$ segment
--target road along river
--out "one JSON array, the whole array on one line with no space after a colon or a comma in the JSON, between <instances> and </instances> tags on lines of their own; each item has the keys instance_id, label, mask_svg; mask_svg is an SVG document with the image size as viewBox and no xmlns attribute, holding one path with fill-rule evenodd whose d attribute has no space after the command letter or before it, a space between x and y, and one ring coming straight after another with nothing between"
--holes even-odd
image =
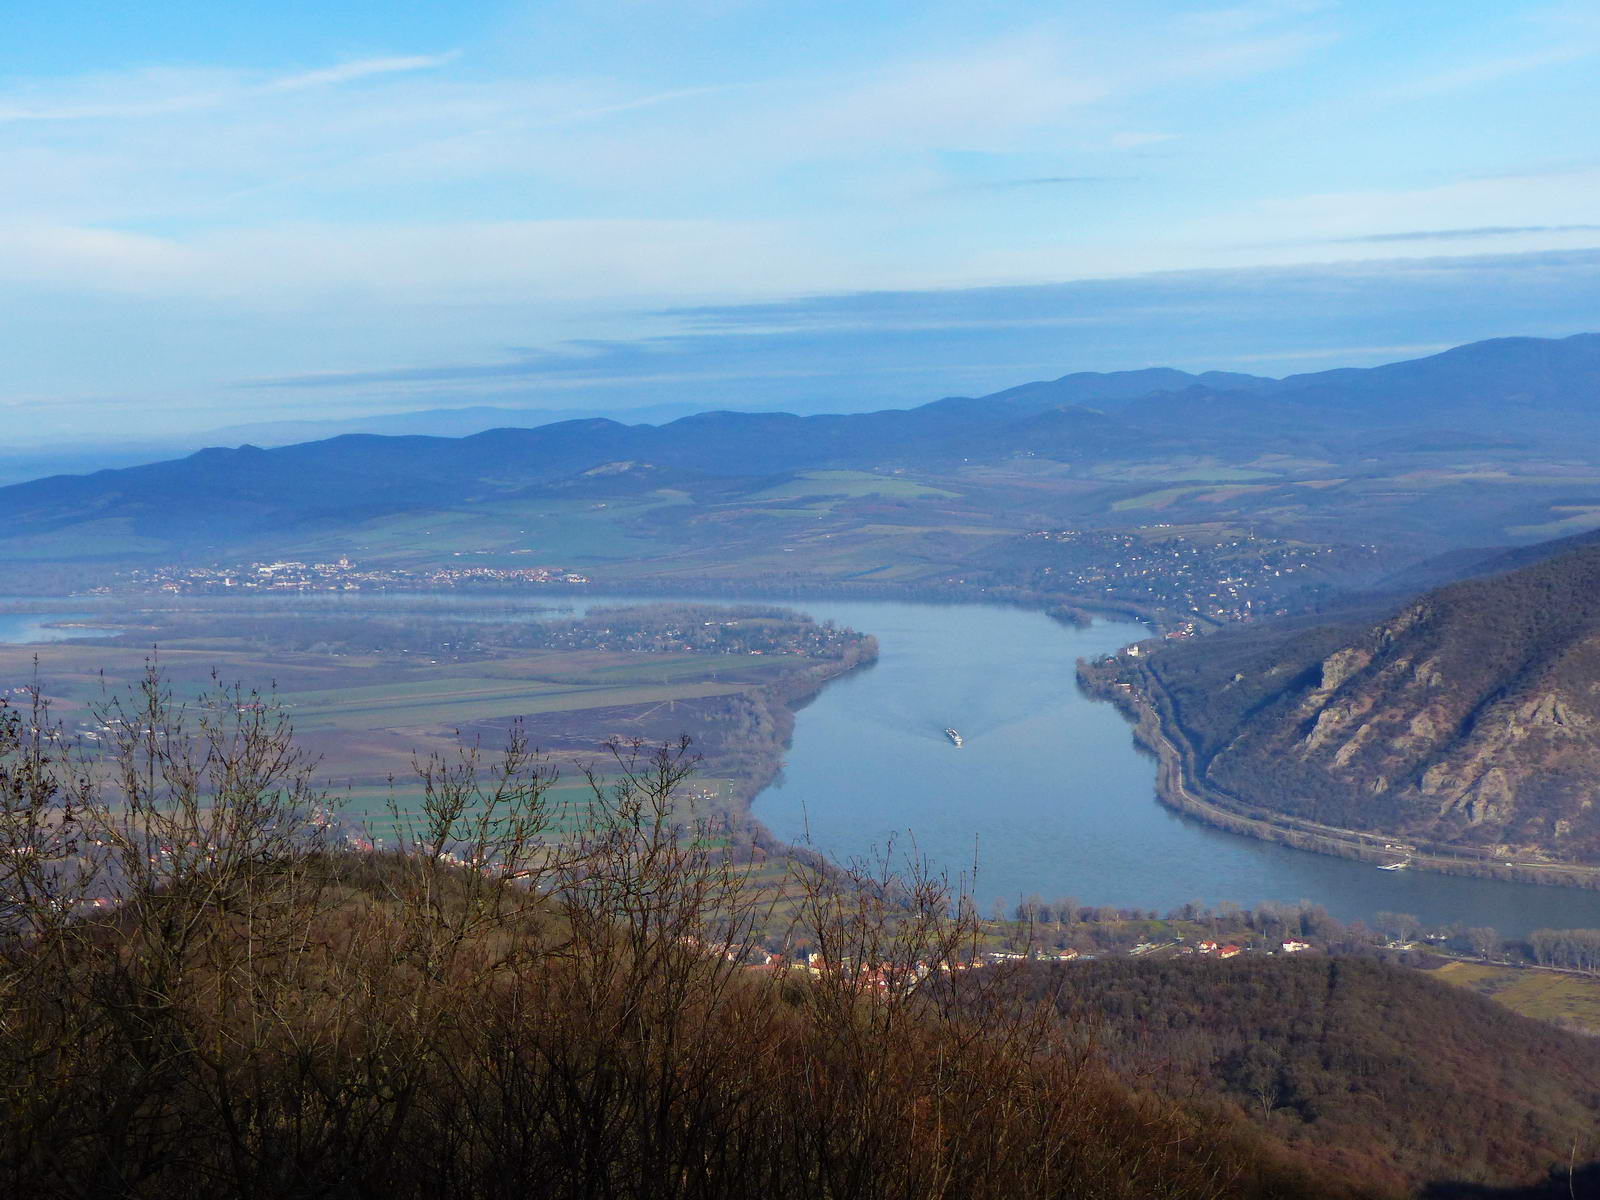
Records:
<instances>
[{"instance_id":1,"label":"road along river","mask_svg":"<svg viewBox=\"0 0 1600 1200\"><path fill-rule=\"evenodd\" d=\"M863 856L889 843L921 853L953 875L979 863L975 894L985 912L996 898L1011 906L1020 896L1075 897L1083 903L1168 910L1187 902L1315 901L1346 921L1385 911L1414 913L1428 924L1490 925L1511 936L1542 927L1600 927L1600 893L1395 870L1301 851L1213 829L1162 807L1154 797L1154 760L1133 747L1129 724L1109 705L1090 701L1075 687L1075 663L1148 635L1140 625L1106 622L1075 630L1037 613L1002 607L804 600L791 605L877 635L882 653L878 663L830 684L800 713L782 778L756 798L754 813L784 840L810 842L836 857ZM959 749L944 736L946 726L961 732Z\"/></svg>"},{"instance_id":2,"label":"road along river","mask_svg":"<svg viewBox=\"0 0 1600 1200\"><path fill-rule=\"evenodd\" d=\"M800 714L781 778L756 798L753 811L777 836L844 858L867 856L893 841L897 853L917 852L954 877L979 865L974 893L983 910L1032 894L1088 904L1166 910L1191 902L1314 901L1346 921L1388 911L1413 913L1429 925L1489 925L1512 937L1536 928L1600 927L1600 893L1377 868L1219 831L1163 808L1154 796L1155 761L1134 747L1129 726L1112 706L1091 701L1076 689L1076 660L1105 653L1148 634L1141 626L1110 621L1075 630L1034 612L999 606L807 599L774 602L878 636L880 661L829 684ZM471 597L351 594L303 598L308 610L415 607L420 615L503 620L523 607L500 598L483 604ZM0 641L29 642L71 634L47 625L69 617L66 601L55 615L0 616ZM595 597L574 607L653 601L682 603L685 597ZM526 620L567 614L538 610L528 605ZM944 734L947 726L963 736L959 749ZM714 597L700 602L745 603Z\"/></svg>"}]
</instances>

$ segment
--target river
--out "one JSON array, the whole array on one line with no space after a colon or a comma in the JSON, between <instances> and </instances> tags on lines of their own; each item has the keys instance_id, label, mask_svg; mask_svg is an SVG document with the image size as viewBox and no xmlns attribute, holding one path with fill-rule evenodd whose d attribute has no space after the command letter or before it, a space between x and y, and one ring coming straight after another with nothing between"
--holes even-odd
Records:
<instances>
[{"instance_id":1,"label":"river","mask_svg":"<svg viewBox=\"0 0 1600 1200\"><path fill-rule=\"evenodd\" d=\"M779 838L811 844L836 858L864 857L893 843L897 854L917 853L954 877L978 867L974 893L984 911L1029 896L1165 911L1191 901L1204 904L1313 901L1346 922L1386 911L1413 913L1429 925L1489 925L1512 937L1540 927L1600 927L1600 893L1376 868L1217 831L1166 809L1154 798L1154 761L1134 748L1129 725L1110 705L1089 701L1075 686L1075 664L1147 635L1138 625L1105 621L1076 630L1037 613L1001 606L807 600L774 601L878 636L880 661L831 683L797 714L793 743L780 779L755 799L754 812ZM427 597L421 613L493 607L499 620L513 604ZM393 607L402 598L347 595L315 603ZM0 617L0 641L28 640L6 633L21 619L34 629L61 616ZM943 734L945 726L957 728L966 743L958 749ZM641 602L642 598L603 598L578 605Z\"/></svg>"},{"instance_id":2,"label":"river","mask_svg":"<svg viewBox=\"0 0 1600 1200\"><path fill-rule=\"evenodd\" d=\"M33 644L60 641L72 638L101 637L113 635L115 630L53 627L58 623L90 619L90 613L11 614L0 612L0 644Z\"/></svg>"}]
</instances>

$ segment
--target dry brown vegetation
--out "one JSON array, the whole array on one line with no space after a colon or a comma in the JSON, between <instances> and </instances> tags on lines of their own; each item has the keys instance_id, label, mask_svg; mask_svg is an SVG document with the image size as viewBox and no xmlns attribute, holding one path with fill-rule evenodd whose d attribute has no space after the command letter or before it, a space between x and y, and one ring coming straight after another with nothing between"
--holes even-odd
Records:
<instances>
[{"instance_id":1,"label":"dry brown vegetation","mask_svg":"<svg viewBox=\"0 0 1600 1200\"><path fill-rule=\"evenodd\" d=\"M1600 547L1588 537L1559 553L1499 574L1457 582L1416 597L1377 619L1310 629L1269 625L1205 643L1166 647L1141 667L1159 685L1162 723L1193 747L1193 777L1222 808L1268 813L1415 842L1420 849L1464 852L1538 880L1540 863L1600 863L1600 814L1590 802L1600 753L1593 681L1600 669L1596 648L1600 617Z\"/></svg>"},{"instance_id":2,"label":"dry brown vegetation","mask_svg":"<svg viewBox=\"0 0 1600 1200\"><path fill-rule=\"evenodd\" d=\"M1026 974L970 968L978 932L972 908L922 869L798 867L785 896L793 943L816 951L816 969L750 969L750 950L775 913L773 894L752 889L722 841L682 818L681 792L695 765L687 744L616 746L578 831L553 838L552 774L520 735L491 760L471 751L416 764L424 801L398 849L367 854L337 846L306 761L270 700L221 689L190 711L175 710L155 673L110 713L115 745L95 764L80 763L51 731L47 710L0 709L0 1185L5 1195L88 1197L1264 1197L1394 1195L1395 1188L1304 1160L1226 1103L1199 1102L1115 1075L1095 1030Z\"/></svg>"}]
</instances>

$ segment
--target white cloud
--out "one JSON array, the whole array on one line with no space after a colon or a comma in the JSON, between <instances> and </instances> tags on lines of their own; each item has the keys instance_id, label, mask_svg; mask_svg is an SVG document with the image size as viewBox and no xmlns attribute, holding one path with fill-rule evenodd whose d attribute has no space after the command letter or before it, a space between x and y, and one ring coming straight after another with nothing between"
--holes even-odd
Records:
<instances>
[{"instance_id":1,"label":"white cloud","mask_svg":"<svg viewBox=\"0 0 1600 1200\"><path fill-rule=\"evenodd\" d=\"M1398 84L1379 93L1380 98L1407 100L1425 99L1499 82L1511 77L1571 64L1600 54L1600 44L1588 39L1538 50L1500 56L1453 67Z\"/></svg>"},{"instance_id":2,"label":"white cloud","mask_svg":"<svg viewBox=\"0 0 1600 1200\"><path fill-rule=\"evenodd\" d=\"M745 76L676 75L667 67L605 77L486 71L472 54L381 55L274 76L248 71L137 72L0 93L0 155L13 178L0 195L0 278L99 293L199 299L251 311L303 302L308 313L340 296L380 305L458 304L467 298L597 306L858 288L1012 282L1240 261L1238 248L1195 247L1213 232L1199 218L1156 239L1122 227L1116 189L951 194L944 152L1015 157L1030 180L1116 174L1104 155L1176 140L1189 98L1215 85L1294 64L1324 44L1325 32L1295 23L1318 5L1262 0L1190 24L1154 17L1100 20L1084 9L961 43L908 41L890 53ZM1019 226L1006 215L982 225L986 205L1059 204L1110 210L1084 219Z\"/></svg>"},{"instance_id":3,"label":"white cloud","mask_svg":"<svg viewBox=\"0 0 1600 1200\"><path fill-rule=\"evenodd\" d=\"M853 147L863 144L911 147L1001 147L1022 131L1059 120L1072 111L1106 98L1112 90L1105 80L1079 66L1048 39L1032 35L978 46L959 56L896 65L810 105L802 105L794 117L796 132L810 144Z\"/></svg>"},{"instance_id":4,"label":"white cloud","mask_svg":"<svg viewBox=\"0 0 1600 1200\"><path fill-rule=\"evenodd\" d=\"M59 286L158 292L175 283L181 283L203 268L200 256L174 241L145 235L85 227L35 225L0 228L0 278L15 283L41 283Z\"/></svg>"},{"instance_id":5,"label":"white cloud","mask_svg":"<svg viewBox=\"0 0 1600 1200\"><path fill-rule=\"evenodd\" d=\"M327 68L309 71L273 80L264 86L263 90L294 90L337 85L383 75L433 69L446 65L459 57L458 51L435 55L383 57L351 61Z\"/></svg>"},{"instance_id":6,"label":"white cloud","mask_svg":"<svg viewBox=\"0 0 1600 1200\"><path fill-rule=\"evenodd\" d=\"M1556 176L1511 176L1463 179L1425 188L1401 189L1374 188L1302 195L1262 202L1240 217L1248 226L1312 238L1354 238L1413 230L1493 229L1506 227L1545 226L1551 237L1594 241L1593 234L1580 228L1560 229L1564 226L1591 226L1600 219L1600 166Z\"/></svg>"},{"instance_id":7,"label":"white cloud","mask_svg":"<svg viewBox=\"0 0 1600 1200\"><path fill-rule=\"evenodd\" d=\"M1113 149L1133 149L1174 140L1178 135L1167 133L1126 131L1112 135L1108 143Z\"/></svg>"},{"instance_id":8,"label":"white cloud","mask_svg":"<svg viewBox=\"0 0 1600 1200\"><path fill-rule=\"evenodd\" d=\"M836 287L849 276L848 264L824 246L797 241L793 230L754 222L639 220L526 221L336 225L324 223L210 232L179 239L70 226L33 226L0 231L0 280L154 298L199 297L243 307L276 307L299 300L314 305L357 301L384 306L462 302L627 300L658 303L667 297L771 294L778 286Z\"/></svg>"},{"instance_id":9,"label":"white cloud","mask_svg":"<svg viewBox=\"0 0 1600 1200\"><path fill-rule=\"evenodd\" d=\"M117 121L164 116L215 106L238 92L238 77L231 72L196 70L145 70L123 74L72 80L66 86L48 87L37 85L12 89L10 96L0 96L0 123Z\"/></svg>"},{"instance_id":10,"label":"white cloud","mask_svg":"<svg viewBox=\"0 0 1600 1200\"><path fill-rule=\"evenodd\" d=\"M266 94L332 87L375 77L433 69L446 65L458 56L453 52L446 54L362 59L275 78L261 78L249 72L209 69L151 69L70 81L54 88L40 84L14 89L10 97L0 97L0 123L125 121L168 116L241 104Z\"/></svg>"},{"instance_id":11,"label":"white cloud","mask_svg":"<svg viewBox=\"0 0 1600 1200\"><path fill-rule=\"evenodd\" d=\"M844 68L831 62L753 80L690 78L687 86L645 86L631 77L518 76L457 68L455 53L373 57L273 77L237 70L138 72L0 90L0 158L13 168L0 197L0 223L176 228L192 222L241 228L322 219L327 212L478 216L467 187L521 198L504 216L572 217L602 207L609 216L727 217L741 211L773 216L802 203L789 178L797 172L841 208L874 206L939 189L931 155L948 150L1045 155L1056 160L1042 175L1080 175L1063 157L1081 148L1130 148L1167 135L1126 128L1114 111L1132 98L1269 69L1306 53L1315 42L1295 33L1184 34L1162 23L1101 25L1066 18L949 48L911 44L894 55ZM439 188L456 193L446 206L429 211Z\"/></svg>"}]
</instances>

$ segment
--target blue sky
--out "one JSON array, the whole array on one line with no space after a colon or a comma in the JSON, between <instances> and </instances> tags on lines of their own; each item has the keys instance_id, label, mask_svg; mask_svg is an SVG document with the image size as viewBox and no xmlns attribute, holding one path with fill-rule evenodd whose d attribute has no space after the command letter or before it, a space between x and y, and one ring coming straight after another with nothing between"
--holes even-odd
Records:
<instances>
[{"instance_id":1,"label":"blue sky","mask_svg":"<svg viewBox=\"0 0 1600 1200\"><path fill-rule=\"evenodd\" d=\"M247 421L486 403L620 409L671 400L754 407L855 408L994 389L1033 377L1161 363L1273 373L1382 361L1499 333L1563 334L1600 327L1600 17L1593 3L1361 2L878 3L614 0L598 3L65 3L8 13L0 106L0 417L13 443L185 431Z\"/></svg>"}]
</instances>

